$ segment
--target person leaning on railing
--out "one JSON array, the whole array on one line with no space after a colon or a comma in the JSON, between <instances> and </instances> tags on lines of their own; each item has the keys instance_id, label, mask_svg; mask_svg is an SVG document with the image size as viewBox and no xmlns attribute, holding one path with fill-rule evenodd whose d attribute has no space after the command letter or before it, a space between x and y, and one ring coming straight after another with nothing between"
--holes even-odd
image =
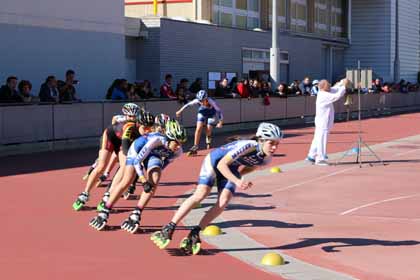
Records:
<instances>
[{"instance_id":1,"label":"person leaning on railing","mask_svg":"<svg viewBox=\"0 0 420 280\"><path fill-rule=\"evenodd\" d=\"M17 77L13 76L9 76L6 81L6 84L1 87L0 90L0 103L11 103L20 102L20 98L18 96L18 92L16 91L17 81L18 81Z\"/></svg>"},{"instance_id":2,"label":"person leaning on railing","mask_svg":"<svg viewBox=\"0 0 420 280\"><path fill-rule=\"evenodd\" d=\"M62 102L80 102L81 100L77 97L75 85L79 84L79 81L75 79L75 72L72 70L67 70L65 76L65 81L58 81L59 95L59 101Z\"/></svg>"},{"instance_id":3,"label":"person leaning on railing","mask_svg":"<svg viewBox=\"0 0 420 280\"><path fill-rule=\"evenodd\" d=\"M32 103L39 102L39 98L31 94L32 86L32 85L29 81L25 80L23 80L19 82L18 89L19 91L18 96L20 100L20 102L27 103Z\"/></svg>"}]
</instances>

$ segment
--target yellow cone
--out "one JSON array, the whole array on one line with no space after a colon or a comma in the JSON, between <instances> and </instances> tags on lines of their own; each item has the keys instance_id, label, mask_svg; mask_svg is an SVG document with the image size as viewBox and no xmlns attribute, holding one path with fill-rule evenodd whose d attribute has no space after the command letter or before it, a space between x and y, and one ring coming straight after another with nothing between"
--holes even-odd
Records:
<instances>
[{"instance_id":1,"label":"yellow cone","mask_svg":"<svg viewBox=\"0 0 420 280\"><path fill-rule=\"evenodd\" d=\"M216 236L221 234L222 232L220 228L218 226L214 225L209 225L211 226L208 226L204 229L203 234L207 236Z\"/></svg>"},{"instance_id":2,"label":"yellow cone","mask_svg":"<svg viewBox=\"0 0 420 280\"><path fill-rule=\"evenodd\" d=\"M278 173L282 172L281 168L279 167L272 167L270 170L271 173Z\"/></svg>"},{"instance_id":3,"label":"yellow cone","mask_svg":"<svg viewBox=\"0 0 420 280\"><path fill-rule=\"evenodd\" d=\"M262 258L261 263L262 265L271 266L283 265L284 264L284 260L283 257L276 253L268 253Z\"/></svg>"}]
</instances>

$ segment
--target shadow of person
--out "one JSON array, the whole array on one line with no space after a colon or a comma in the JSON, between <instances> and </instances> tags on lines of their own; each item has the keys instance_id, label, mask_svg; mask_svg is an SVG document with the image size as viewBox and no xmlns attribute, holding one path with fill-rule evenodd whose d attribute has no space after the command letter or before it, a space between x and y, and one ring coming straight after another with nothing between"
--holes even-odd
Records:
<instances>
[{"instance_id":1,"label":"shadow of person","mask_svg":"<svg viewBox=\"0 0 420 280\"><path fill-rule=\"evenodd\" d=\"M235 197L246 198L257 198L272 197L272 195L270 194L251 194L240 192L236 192L235 195Z\"/></svg>"},{"instance_id":2,"label":"shadow of person","mask_svg":"<svg viewBox=\"0 0 420 280\"><path fill-rule=\"evenodd\" d=\"M264 227L285 228L302 228L311 227L314 225L312 224L301 224L289 223L280 221L272 220L235 220L231 221L226 221L214 224L222 228L246 227Z\"/></svg>"},{"instance_id":3,"label":"shadow of person","mask_svg":"<svg viewBox=\"0 0 420 280\"><path fill-rule=\"evenodd\" d=\"M324 251L329 253L336 252L340 252L339 248L362 246L411 246L420 245L420 241L410 240L397 241L381 240L360 238L305 238L298 242L290 244L280 246L276 249L284 250L297 249L314 246L330 243L336 243L329 245L321 247Z\"/></svg>"}]
</instances>

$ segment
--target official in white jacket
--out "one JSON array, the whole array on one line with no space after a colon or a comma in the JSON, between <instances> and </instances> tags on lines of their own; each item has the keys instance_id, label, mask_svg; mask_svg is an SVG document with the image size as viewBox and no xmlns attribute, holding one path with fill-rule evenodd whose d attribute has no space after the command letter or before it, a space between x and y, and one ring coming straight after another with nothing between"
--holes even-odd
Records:
<instances>
[{"instance_id":1,"label":"official in white jacket","mask_svg":"<svg viewBox=\"0 0 420 280\"><path fill-rule=\"evenodd\" d=\"M346 92L346 87L349 82L347 79L343 79L332 88L330 84L327 80L321 80L319 83L319 91L317 95L316 106L315 129L314 137L306 160L312 162L318 165L328 165L326 157L326 150L328 135L334 124L334 116L335 116L333 103L343 97Z\"/></svg>"}]
</instances>

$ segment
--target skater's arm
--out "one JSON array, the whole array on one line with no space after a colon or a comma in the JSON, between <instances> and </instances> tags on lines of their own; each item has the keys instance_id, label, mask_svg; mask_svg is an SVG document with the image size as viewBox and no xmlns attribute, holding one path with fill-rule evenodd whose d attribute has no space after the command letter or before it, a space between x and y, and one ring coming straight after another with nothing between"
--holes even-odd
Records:
<instances>
[{"instance_id":1,"label":"skater's arm","mask_svg":"<svg viewBox=\"0 0 420 280\"><path fill-rule=\"evenodd\" d=\"M209 98L208 100L211 106L216 110L218 118L220 122L223 122L223 115L222 111L215 101L213 99Z\"/></svg>"},{"instance_id":2,"label":"skater's arm","mask_svg":"<svg viewBox=\"0 0 420 280\"><path fill-rule=\"evenodd\" d=\"M178 116L182 114L183 110L189 107L200 103L198 99L195 99L191 101L186 104L177 111L176 114Z\"/></svg>"},{"instance_id":3,"label":"skater's arm","mask_svg":"<svg viewBox=\"0 0 420 280\"><path fill-rule=\"evenodd\" d=\"M115 124L123 122L127 120L125 116L123 115L115 115L114 117L113 115L112 121L112 125L116 125Z\"/></svg>"},{"instance_id":4,"label":"skater's arm","mask_svg":"<svg viewBox=\"0 0 420 280\"><path fill-rule=\"evenodd\" d=\"M241 170L240 172L241 176L244 176L250 173L251 173L257 169L257 167L255 166L250 167L246 166L244 166Z\"/></svg>"},{"instance_id":5,"label":"skater's arm","mask_svg":"<svg viewBox=\"0 0 420 280\"><path fill-rule=\"evenodd\" d=\"M218 163L217 168L225 178L232 182L236 185L246 189L249 182L244 182L241 178L237 178L231 171L229 167L235 160L241 156L246 154L255 150L256 148L253 141L245 141L239 145L234 149L226 154Z\"/></svg>"}]
</instances>

